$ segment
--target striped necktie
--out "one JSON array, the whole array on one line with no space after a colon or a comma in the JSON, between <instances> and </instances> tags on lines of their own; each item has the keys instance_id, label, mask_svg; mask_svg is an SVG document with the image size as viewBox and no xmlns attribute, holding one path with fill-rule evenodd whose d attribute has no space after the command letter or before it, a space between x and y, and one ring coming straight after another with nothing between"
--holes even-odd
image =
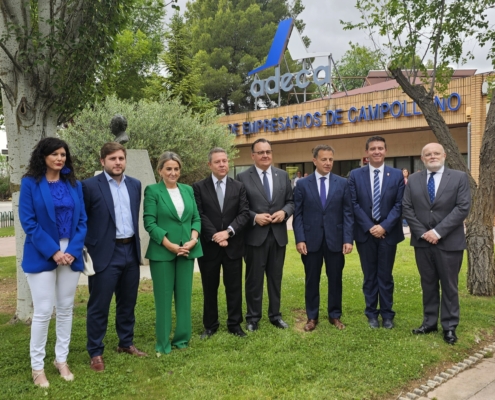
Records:
<instances>
[{"instance_id":1,"label":"striped necktie","mask_svg":"<svg viewBox=\"0 0 495 400\"><path fill-rule=\"evenodd\" d=\"M374 176L373 197L373 205L372 216L375 221L380 221L380 216L381 218L380 211L380 181L379 174L380 170L375 168L374 172Z\"/></svg>"}]
</instances>

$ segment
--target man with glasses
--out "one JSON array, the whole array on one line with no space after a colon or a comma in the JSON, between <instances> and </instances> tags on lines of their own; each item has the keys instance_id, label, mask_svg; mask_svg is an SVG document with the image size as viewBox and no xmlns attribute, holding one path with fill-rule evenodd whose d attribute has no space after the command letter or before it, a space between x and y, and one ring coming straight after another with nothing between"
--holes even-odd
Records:
<instances>
[{"instance_id":1,"label":"man with glasses","mask_svg":"<svg viewBox=\"0 0 495 400\"><path fill-rule=\"evenodd\" d=\"M247 310L246 318L248 331L252 332L258 330L258 323L262 315L262 302L264 279L265 273L267 278L269 303L268 314L271 323L278 328L285 329L289 326L283 321L280 311L281 285L286 248L288 241L286 221L293 214L294 208L292 190L288 174L284 171L272 166L272 151L270 141L260 138L251 145L251 156L254 162L253 166L238 175L237 179L245 185L250 211L250 220L245 238L246 250L245 260L246 266L245 292L246 296Z\"/></svg>"}]
</instances>

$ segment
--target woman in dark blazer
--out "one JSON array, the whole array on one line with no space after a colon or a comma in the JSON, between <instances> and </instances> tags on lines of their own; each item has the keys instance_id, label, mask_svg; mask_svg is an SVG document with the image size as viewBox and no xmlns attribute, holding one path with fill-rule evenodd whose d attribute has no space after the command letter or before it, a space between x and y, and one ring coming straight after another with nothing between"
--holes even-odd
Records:
<instances>
[{"instance_id":1,"label":"woman in dark blazer","mask_svg":"<svg viewBox=\"0 0 495 400\"><path fill-rule=\"evenodd\" d=\"M69 148L65 142L55 137L50 137L41 140L33 150L28 169L21 182L19 205L19 215L21 224L26 235L22 264L32 295L34 310L31 328L30 353L34 385L47 388L49 384L44 372L45 349L49 325L54 305L56 308L56 340L54 365L65 380L70 381L75 379L66 362L68 355L72 324L74 297L80 274L83 269L82 251L86 232L86 215L83 200L81 183L75 179Z\"/></svg>"},{"instance_id":2,"label":"woman in dark blazer","mask_svg":"<svg viewBox=\"0 0 495 400\"><path fill-rule=\"evenodd\" d=\"M157 170L162 179L159 183L146 187L144 197L144 227L150 235L150 240L146 255L149 260L154 292L156 313L156 330L157 342L155 348L158 354L171 352L172 345L178 348L186 348L192 334L191 309L192 283L194 264L194 259L203 256L201 245L198 241L201 225L201 221L195 201L193 191L190 186L178 183L182 163L178 155L172 152L166 152L159 157ZM171 332L172 318L172 298L175 298L176 320L176 328L172 342L169 338Z\"/></svg>"}]
</instances>

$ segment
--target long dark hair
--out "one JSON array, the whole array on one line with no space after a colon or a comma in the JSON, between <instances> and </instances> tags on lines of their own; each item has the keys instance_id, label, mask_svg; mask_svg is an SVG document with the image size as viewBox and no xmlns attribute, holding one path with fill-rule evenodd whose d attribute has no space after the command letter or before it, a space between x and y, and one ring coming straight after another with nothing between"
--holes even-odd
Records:
<instances>
[{"instance_id":1,"label":"long dark hair","mask_svg":"<svg viewBox=\"0 0 495 400\"><path fill-rule=\"evenodd\" d=\"M74 188L76 185L76 179L72 163L71 155L67 143L59 138L53 137L48 137L40 140L33 150L29 163L27 172L25 173L23 177L34 177L39 183L46 172L46 166L45 157L51 154L58 149L63 147L66 152L66 157L64 169L70 171L66 173L60 173L61 180L68 181Z\"/></svg>"}]
</instances>

